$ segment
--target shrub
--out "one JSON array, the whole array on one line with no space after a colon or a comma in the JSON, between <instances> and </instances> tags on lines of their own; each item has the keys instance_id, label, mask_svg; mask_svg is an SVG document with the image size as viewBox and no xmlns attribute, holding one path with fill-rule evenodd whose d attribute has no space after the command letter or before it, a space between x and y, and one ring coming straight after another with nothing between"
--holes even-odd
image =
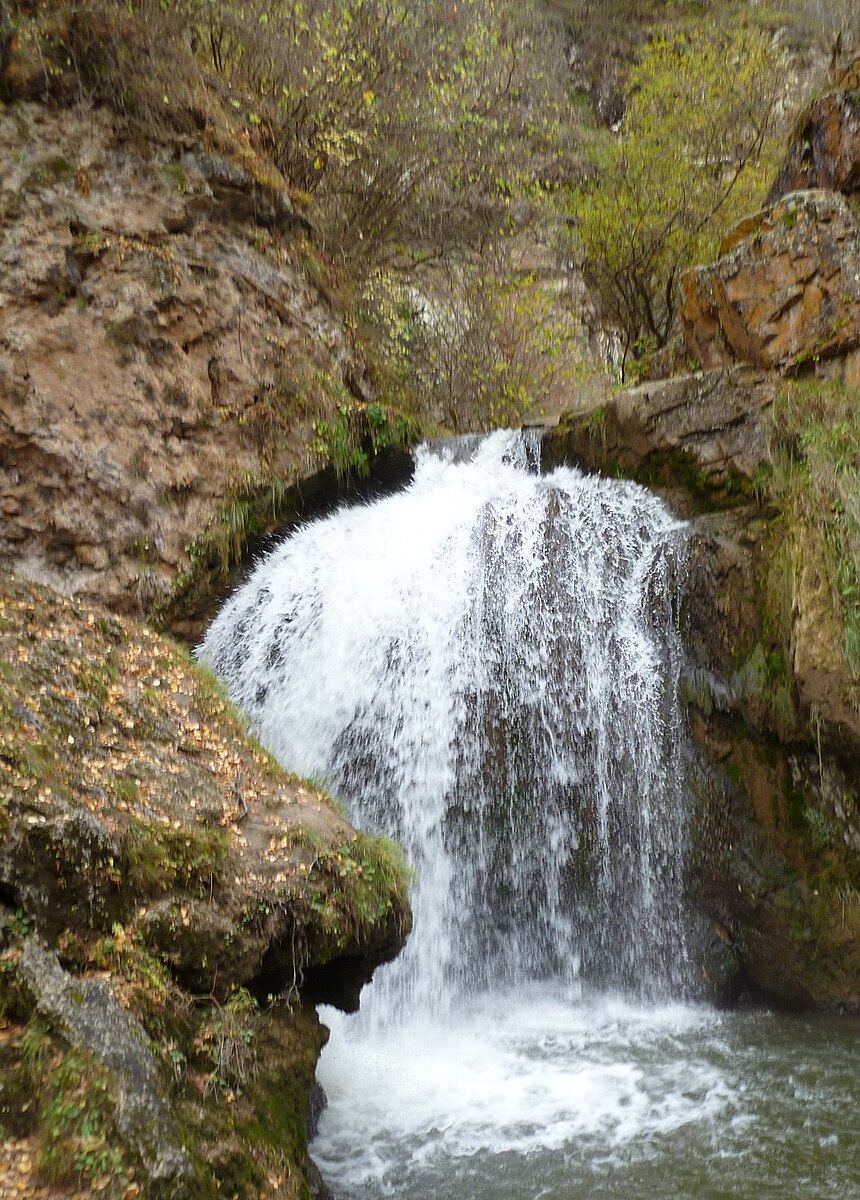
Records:
<instances>
[{"instance_id":1,"label":"shrub","mask_svg":"<svg viewBox=\"0 0 860 1200\"><path fill-rule=\"evenodd\" d=\"M656 36L627 80L628 109L620 133L595 143L596 180L578 189L573 214L586 273L599 293L608 317L623 331L626 358L631 350L648 351L664 346L676 320L676 291L680 275L697 261L712 256L719 232L750 208L757 207L766 189L781 82L781 61L767 35L745 27L729 30L708 24L690 32Z\"/></svg>"}]
</instances>

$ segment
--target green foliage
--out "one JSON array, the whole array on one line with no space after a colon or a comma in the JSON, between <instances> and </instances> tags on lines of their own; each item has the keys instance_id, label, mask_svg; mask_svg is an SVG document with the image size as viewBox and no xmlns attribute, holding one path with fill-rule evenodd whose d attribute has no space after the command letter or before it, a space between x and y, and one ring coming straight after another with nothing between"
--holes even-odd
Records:
<instances>
[{"instance_id":1,"label":"green foliage","mask_svg":"<svg viewBox=\"0 0 860 1200\"><path fill-rule=\"evenodd\" d=\"M42 160L30 171L22 186L24 191L34 191L68 181L75 172L72 166L62 155L53 155Z\"/></svg>"},{"instance_id":2,"label":"green foliage","mask_svg":"<svg viewBox=\"0 0 860 1200\"><path fill-rule=\"evenodd\" d=\"M372 458L382 451L391 448L408 448L414 445L420 437L420 425L414 417L391 409L379 403L369 404L345 400L338 405L334 418L314 422L314 439L311 445L311 450L334 466L340 479L349 475L368 476Z\"/></svg>"},{"instance_id":3,"label":"green foliage","mask_svg":"<svg viewBox=\"0 0 860 1200\"><path fill-rule=\"evenodd\" d=\"M515 199L537 194L562 152L563 39L538 5L509 0L463 0L458 5L414 4L404 0L266 0L248 7L235 0L92 0L75 8L75 18L47 50L61 71L76 63L85 83L100 97L149 126L189 129L208 123L220 147L248 168L261 186L286 187L296 203L316 202L316 224L327 244L359 268L394 236L472 240L507 220Z\"/></svg>"},{"instance_id":4,"label":"green foliage","mask_svg":"<svg viewBox=\"0 0 860 1200\"><path fill-rule=\"evenodd\" d=\"M586 271L602 298L608 316L622 329L627 353L663 347L675 322L679 276L699 260L713 256L719 232L759 201L766 187L783 67L769 37L746 27L729 29L709 24L694 26L691 32L656 36L628 77L626 91L628 107L619 135L604 138L593 147L595 180L578 190L573 215Z\"/></svg>"},{"instance_id":5,"label":"green foliage","mask_svg":"<svg viewBox=\"0 0 860 1200\"><path fill-rule=\"evenodd\" d=\"M860 410L856 396L841 383L810 379L782 384L772 413L771 471L766 482L768 496L790 511L802 527L805 523L819 532L824 548L834 610L842 626L844 659L856 678L860 677Z\"/></svg>"},{"instance_id":6,"label":"green foliage","mask_svg":"<svg viewBox=\"0 0 860 1200\"><path fill-rule=\"evenodd\" d=\"M115 1109L110 1078L107 1072L83 1054L69 1052L54 1068L43 1081L44 1090L40 1116L41 1148L38 1162L39 1170L54 1184L87 1185L99 1192L112 1183L120 1192L128 1181L121 1151L111 1141L112 1122Z\"/></svg>"},{"instance_id":7,"label":"green foliage","mask_svg":"<svg viewBox=\"0 0 860 1200\"><path fill-rule=\"evenodd\" d=\"M421 398L422 410L451 429L486 429L517 424L532 407L543 404L572 377L579 327L557 293L524 267L504 239L486 247L483 254L417 272L417 280L427 291L382 269L366 280L362 298L363 311L380 333L384 353L396 377Z\"/></svg>"},{"instance_id":8,"label":"green foliage","mask_svg":"<svg viewBox=\"0 0 860 1200\"><path fill-rule=\"evenodd\" d=\"M133 820L123 834L123 848L125 863L125 879L137 895L156 895L175 888L184 889L196 895L208 895L224 868L228 853L227 835L223 828L185 825L177 829L168 824Z\"/></svg>"},{"instance_id":9,"label":"green foliage","mask_svg":"<svg viewBox=\"0 0 860 1200\"><path fill-rule=\"evenodd\" d=\"M397 907L399 913L406 910L412 874L400 846L388 838L358 833L349 841L334 848L316 853L315 864L320 874L336 885L317 892L312 898L311 906L338 937L354 935L360 940L366 930L381 921Z\"/></svg>"}]
</instances>

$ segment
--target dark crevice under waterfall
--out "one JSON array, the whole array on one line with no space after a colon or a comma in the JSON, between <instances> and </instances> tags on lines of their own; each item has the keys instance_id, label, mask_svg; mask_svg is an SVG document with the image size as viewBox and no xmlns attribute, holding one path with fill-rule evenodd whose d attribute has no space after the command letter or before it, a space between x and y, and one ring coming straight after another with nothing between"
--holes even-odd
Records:
<instances>
[{"instance_id":1,"label":"dark crevice under waterfall","mask_svg":"<svg viewBox=\"0 0 860 1200\"><path fill-rule=\"evenodd\" d=\"M678 614L687 530L656 497L637 486L565 469L539 473L537 436L503 432L419 450L413 484L397 495L307 524L270 553L213 623L201 652L283 765L345 797L354 824L398 839L415 871L414 931L403 954L365 990L358 1018L325 1014L334 1034L319 1069L330 1098L313 1151L337 1196L526 1198L728 1196L708 1173L722 1129L744 1119L743 1089L723 1060L731 1034L719 1013L688 1002L692 980L682 879L689 817L681 770L683 732L678 690L682 654ZM766 1197L769 1171L747 1194Z\"/></svg>"}]
</instances>

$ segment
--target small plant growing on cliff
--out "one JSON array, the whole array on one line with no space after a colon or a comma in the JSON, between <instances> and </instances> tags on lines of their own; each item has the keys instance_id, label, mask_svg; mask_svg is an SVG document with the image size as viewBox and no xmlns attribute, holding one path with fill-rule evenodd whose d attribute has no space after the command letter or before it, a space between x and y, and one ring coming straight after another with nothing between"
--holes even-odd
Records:
<instances>
[{"instance_id":1,"label":"small plant growing on cliff","mask_svg":"<svg viewBox=\"0 0 860 1200\"><path fill-rule=\"evenodd\" d=\"M256 1044L256 1035L260 1012L256 1001L245 988L238 988L232 992L223 1005L214 1004L209 1018L200 1030L196 1044L208 1057L213 1067L206 1086L207 1093L215 1090L242 1089L258 1072Z\"/></svg>"},{"instance_id":2,"label":"small plant growing on cliff","mask_svg":"<svg viewBox=\"0 0 860 1200\"><path fill-rule=\"evenodd\" d=\"M860 515L856 501L860 491L860 420L855 395L841 383L810 379L783 383L777 396L771 417L770 472L766 482L767 494L792 516L799 528L816 531L822 545L835 615L842 629L842 655L856 682L860 677Z\"/></svg>"},{"instance_id":3,"label":"small plant growing on cliff","mask_svg":"<svg viewBox=\"0 0 860 1200\"><path fill-rule=\"evenodd\" d=\"M111 1141L110 1137L115 1106L109 1074L84 1056L74 1053L65 1056L54 1068L46 1081L46 1092L40 1115L42 1146L38 1162L40 1170L51 1183L86 1184L98 1191L104 1191L106 1186L119 1184L119 1191L128 1183L121 1152Z\"/></svg>"},{"instance_id":4,"label":"small plant growing on cliff","mask_svg":"<svg viewBox=\"0 0 860 1200\"><path fill-rule=\"evenodd\" d=\"M335 416L330 420L314 422L315 437L311 447L312 451L331 463L340 479L353 474L363 478L369 474L371 458L384 449L414 445L420 434L420 427L416 419L380 404L366 404L344 400L338 405Z\"/></svg>"},{"instance_id":5,"label":"small plant growing on cliff","mask_svg":"<svg viewBox=\"0 0 860 1200\"><path fill-rule=\"evenodd\" d=\"M381 920L396 908L405 911L412 874L400 846L388 838L358 833L338 847L318 854L316 861L322 873L334 881L336 887L314 902L319 911L339 930L341 917L360 938L364 928Z\"/></svg>"}]
</instances>

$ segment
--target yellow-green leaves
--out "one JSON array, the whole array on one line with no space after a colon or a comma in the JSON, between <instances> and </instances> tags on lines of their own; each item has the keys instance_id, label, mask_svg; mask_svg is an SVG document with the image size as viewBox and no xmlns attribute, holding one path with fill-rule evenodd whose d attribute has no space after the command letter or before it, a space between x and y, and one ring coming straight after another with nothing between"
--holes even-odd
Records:
<instances>
[{"instance_id":1,"label":"yellow-green leaves","mask_svg":"<svg viewBox=\"0 0 860 1200\"><path fill-rule=\"evenodd\" d=\"M727 29L707 24L688 32L654 38L630 74L627 86L627 108L620 131L598 142L593 152L596 179L577 193L574 214L585 266L612 319L622 328L627 349L665 344L675 320L677 282L682 271L715 252L718 235L747 210L757 208L766 192L773 130L781 88L781 60L769 37L750 28Z\"/></svg>"}]
</instances>

